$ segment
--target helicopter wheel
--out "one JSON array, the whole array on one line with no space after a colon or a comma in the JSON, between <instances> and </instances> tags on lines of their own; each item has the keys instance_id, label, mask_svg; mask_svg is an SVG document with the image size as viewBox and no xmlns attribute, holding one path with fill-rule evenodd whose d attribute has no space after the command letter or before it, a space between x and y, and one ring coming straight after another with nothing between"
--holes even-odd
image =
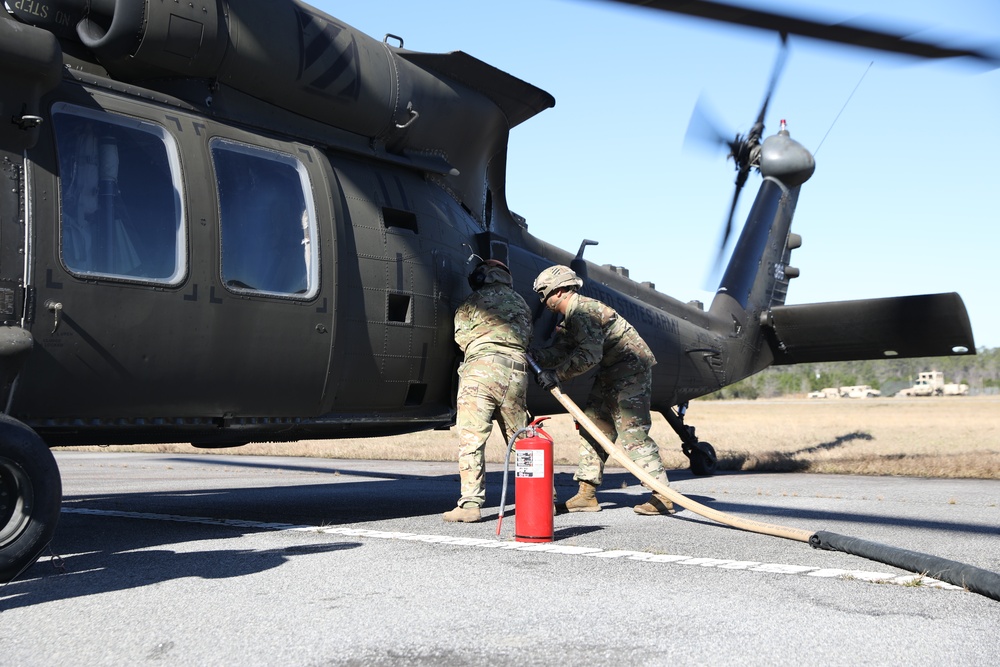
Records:
<instances>
[{"instance_id":1,"label":"helicopter wheel","mask_svg":"<svg viewBox=\"0 0 1000 667\"><path fill-rule=\"evenodd\" d=\"M706 442L697 442L695 446L686 451L690 461L690 469L695 476L711 476L716 472L717 466L717 456L713 446Z\"/></svg>"},{"instance_id":2,"label":"helicopter wheel","mask_svg":"<svg viewBox=\"0 0 1000 667\"><path fill-rule=\"evenodd\" d=\"M35 561L51 540L58 521L62 496L61 481L58 468L52 453L41 439L28 427L5 415L0 415L0 583L6 583L17 576Z\"/></svg>"}]
</instances>

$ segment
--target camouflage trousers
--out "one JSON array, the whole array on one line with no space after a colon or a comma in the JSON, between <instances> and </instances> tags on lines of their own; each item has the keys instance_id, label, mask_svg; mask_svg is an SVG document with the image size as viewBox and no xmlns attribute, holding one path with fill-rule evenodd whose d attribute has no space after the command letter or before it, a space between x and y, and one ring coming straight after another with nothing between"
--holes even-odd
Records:
<instances>
[{"instance_id":1,"label":"camouflage trousers","mask_svg":"<svg viewBox=\"0 0 1000 667\"><path fill-rule=\"evenodd\" d=\"M489 361L473 360L460 366L456 424L459 435L459 454L458 458L461 490L461 497L458 504L470 503L481 507L485 501L485 468L484 461L485 447L492 430L492 422L495 418L504 435L505 448L510 438L527 424L525 401L528 377L526 372L510 369Z\"/></svg>"},{"instance_id":2,"label":"camouflage trousers","mask_svg":"<svg viewBox=\"0 0 1000 667\"><path fill-rule=\"evenodd\" d=\"M610 440L622 447L632 460L653 477L667 483L667 477L660 458L658 445L648 434L651 426L650 403L652 376L650 368L635 374L612 379L603 374L597 375L583 411ZM608 455L596 440L587 430L580 426L581 441L579 466L573 478L578 481L585 481L599 487L603 480L604 465Z\"/></svg>"}]
</instances>

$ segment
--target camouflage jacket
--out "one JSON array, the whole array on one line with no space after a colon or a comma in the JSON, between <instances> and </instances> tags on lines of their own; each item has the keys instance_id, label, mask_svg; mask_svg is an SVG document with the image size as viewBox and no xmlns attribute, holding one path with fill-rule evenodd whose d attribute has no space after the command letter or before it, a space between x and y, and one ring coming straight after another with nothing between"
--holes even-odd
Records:
<instances>
[{"instance_id":1,"label":"camouflage jacket","mask_svg":"<svg viewBox=\"0 0 1000 667\"><path fill-rule=\"evenodd\" d=\"M654 355L633 327L612 308L599 301L574 293L564 318L557 328L553 344L549 347L535 351L535 358L541 366L555 370L560 381L572 379L599 365L601 373L611 377L624 377L646 371L656 363Z\"/></svg>"},{"instance_id":2,"label":"camouflage jacket","mask_svg":"<svg viewBox=\"0 0 1000 667\"><path fill-rule=\"evenodd\" d=\"M465 355L466 362L492 354L501 354L521 363L526 363L526 350L532 335L531 313L524 299L508 285L497 282L485 285L471 294L458 308L454 317L455 340Z\"/></svg>"}]
</instances>

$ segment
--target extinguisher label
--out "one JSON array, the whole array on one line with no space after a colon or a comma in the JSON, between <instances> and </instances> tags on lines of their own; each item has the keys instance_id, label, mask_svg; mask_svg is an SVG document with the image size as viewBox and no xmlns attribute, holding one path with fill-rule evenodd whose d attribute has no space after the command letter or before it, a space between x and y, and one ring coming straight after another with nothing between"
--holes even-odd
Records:
<instances>
[{"instance_id":1,"label":"extinguisher label","mask_svg":"<svg viewBox=\"0 0 1000 667\"><path fill-rule=\"evenodd\" d=\"M516 477L535 478L543 477L545 473L543 456L544 450L516 450Z\"/></svg>"}]
</instances>

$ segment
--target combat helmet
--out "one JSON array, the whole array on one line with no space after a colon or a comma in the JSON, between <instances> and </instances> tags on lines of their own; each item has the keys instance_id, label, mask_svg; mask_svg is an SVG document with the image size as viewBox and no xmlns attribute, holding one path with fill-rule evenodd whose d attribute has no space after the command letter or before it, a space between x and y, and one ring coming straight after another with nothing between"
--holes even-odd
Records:
<instances>
[{"instance_id":1,"label":"combat helmet","mask_svg":"<svg viewBox=\"0 0 1000 667\"><path fill-rule=\"evenodd\" d=\"M583 282L571 268L563 265L556 265L543 270L536 278L533 285L533 290L538 293L543 301L554 291L559 288L569 287L578 288L582 286Z\"/></svg>"},{"instance_id":2,"label":"combat helmet","mask_svg":"<svg viewBox=\"0 0 1000 667\"><path fill-rule=\"evenodd\" d=\"M479 263L468 276L468 281L470 286L473 290L477 290L489 283L497 282L509 285L512 285L511 273L508 267L503 263L498 260L492 259L487 259Z\"/></svg>"}]
</instances>

